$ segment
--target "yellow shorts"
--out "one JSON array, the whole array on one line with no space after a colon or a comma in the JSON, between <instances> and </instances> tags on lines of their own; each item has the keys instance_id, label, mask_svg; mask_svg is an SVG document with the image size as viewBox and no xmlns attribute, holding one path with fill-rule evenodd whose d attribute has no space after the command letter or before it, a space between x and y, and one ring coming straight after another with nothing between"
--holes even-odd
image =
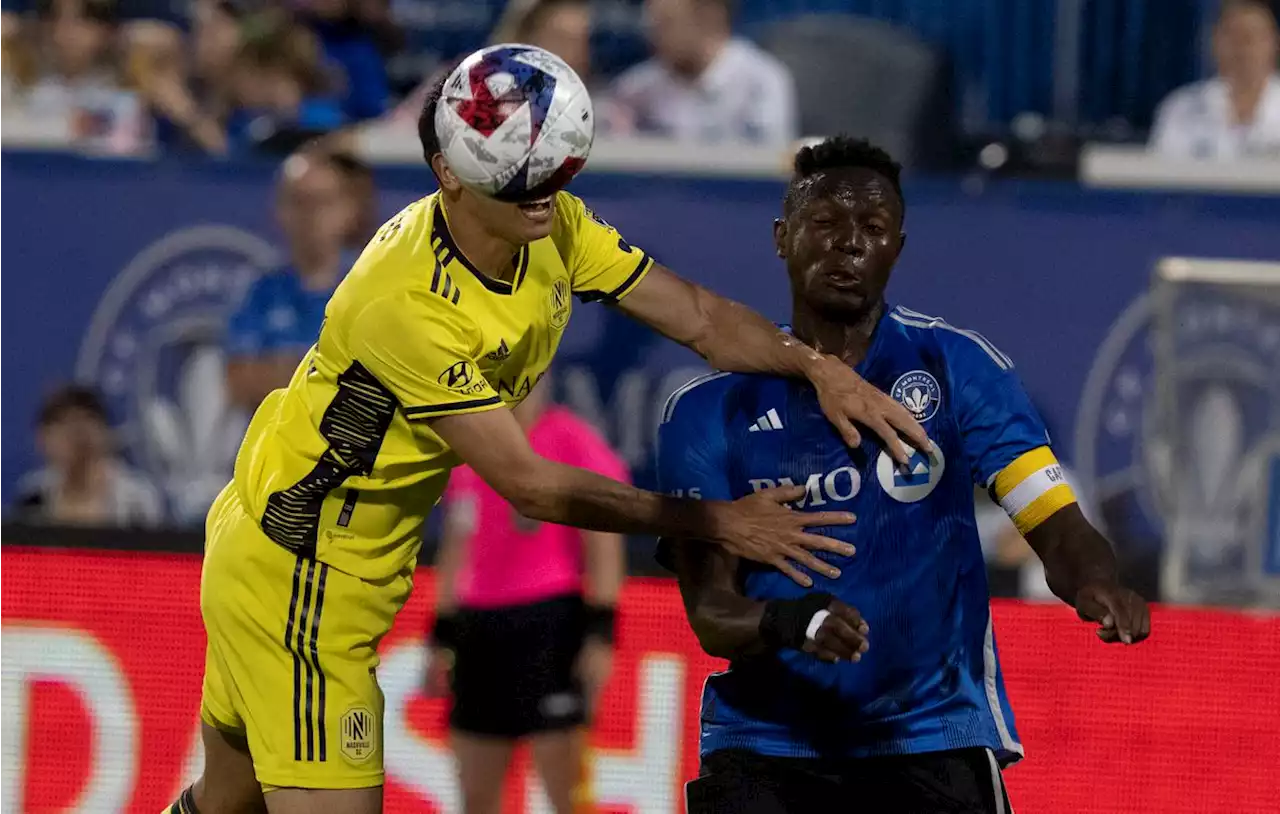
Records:
<instances>
[{"instance_id":1,"label":"yellow shorts","mask_svg":"<svg viewBox=\"0 0 1280 814\"><path fill-rule=\"evenodd\" d=\"M246 737L258 781L268 790L274 787L341 789L377 786L383 784L383 695L376 681L377 647L410 593L411 572L381 583L371 583L310 559L301 558L270 541L244 509L232 486L226 487L209 512L201 591L201 610L208 637L201 715L206 724Z\"/></svg>"}]
</instances>

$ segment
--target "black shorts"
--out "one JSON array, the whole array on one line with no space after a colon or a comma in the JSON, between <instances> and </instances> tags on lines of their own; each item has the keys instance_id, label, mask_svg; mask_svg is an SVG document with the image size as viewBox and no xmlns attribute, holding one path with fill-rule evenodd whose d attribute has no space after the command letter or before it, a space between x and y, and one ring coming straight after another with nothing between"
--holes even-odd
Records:
<instances>
[{"instance_id":1,"label":"black shorts","mask_svg":"<svg viewBox=\"0 0 1280 814\"><path fill-rule=\"evenodd\" d=\"M584 603L579 596L571 596L502 609L461 611L452 682L453 705L450 716L451 727L462 732L514 739L534 733L572 728L585 724L584 696L574 674L574 665L583 643L585 628Z\"/></svg>"},{"instance_id":2,"label":"black shorts","mask_svg":"<svg viewBox=\"0 0 1280 814\"><path fill-rule=\"evenodd\" d=\"M773 758L735 749L716 752L703 759L700 777L686 784L687 814L861 814L1012 814L998 764L990 751L981 747L940 752L837 761L796 758Z\"/></svg>"}]
</instances>

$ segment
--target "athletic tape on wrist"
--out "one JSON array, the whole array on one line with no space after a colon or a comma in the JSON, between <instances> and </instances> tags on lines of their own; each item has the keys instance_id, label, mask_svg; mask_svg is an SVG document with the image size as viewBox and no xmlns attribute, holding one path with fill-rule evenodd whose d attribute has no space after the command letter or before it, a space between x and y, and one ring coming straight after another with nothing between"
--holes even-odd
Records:
<instances>
[{"instance_id":1,"label":"athletic tape on wrist","mask_svg":"<svg viewBox=\"0 0 1280 814\"><path fill-rule=\"evenodd\" d=\"M813 592L794 599L776 599L767 601L757 630L765 644L774 649L790 648L801 649L805 646L807 630L815 615L826 608L835 599L831 594L824 592Z\"/></svg>"},{"instance_id":2,"label":"athletic tape on wrist","mask_svg":"<svg viewBox=\"0 0 1280 814\"><path fill-rule=\"evenodd\" d=\"M829 610L823 609L816 612L810 621L806 630L806 639L813 642L824 621L831 615Z\"/></svg>"}]
</instances>

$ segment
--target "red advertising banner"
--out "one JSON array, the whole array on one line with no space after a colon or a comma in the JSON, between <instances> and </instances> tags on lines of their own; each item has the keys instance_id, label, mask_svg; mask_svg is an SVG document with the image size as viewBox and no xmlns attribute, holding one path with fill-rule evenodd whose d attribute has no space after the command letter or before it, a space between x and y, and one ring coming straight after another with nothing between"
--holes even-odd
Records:
<instances>
[{"instance_id":1,"label":"red advertising banner","mask_svg":"<svg viewBox=\"0 0 1280 814\"><path fill-rule=\"evenodd\" d=\"M1157 608L1152 640L1137 648L1105 647L1063 606L998 602L994 615L1004 668L1027 759L1006 774L1018 814L1058 814L1062 812L1192 814L1280 811L1280 617L1213 610ZM4 812L158 812L199 770L198 711L204 641L198 609L199 561L195 556L5 548L0 556L0 595L2 599L3 737L2 807ZM697 709L703 678L721 664L701 653L685 622L676 591L669 581L635 579L626 588L620 614L620 649L594 741L593 772L602 811L653 814L682 810L682 782L696 772ZM432 597L430 573L422 572L416 593L384 646L380 678L386 692L387 812L461 810L446 745L444 702L423 700L416 691L423 664L421 639ZM550 812L523 759L508 788L508 811Z\"/></svg>"}]
</instances>

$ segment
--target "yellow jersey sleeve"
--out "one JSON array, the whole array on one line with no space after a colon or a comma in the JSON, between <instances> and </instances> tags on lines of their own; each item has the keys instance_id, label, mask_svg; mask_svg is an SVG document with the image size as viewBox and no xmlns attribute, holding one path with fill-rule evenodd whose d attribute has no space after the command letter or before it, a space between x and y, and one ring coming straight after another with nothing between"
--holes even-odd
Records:
<instances>
[{"instance_id":1,"label":"yellow jersey sleeve","mask_svg":"<svg viewBox=\"0 0 1280 814\"><path fill-rule=\"evenodd\" d=\"M644 252L626 242L616 230L589 210L581 200L568 193L560 192L556 202L556 220L553 237L563 261L570 273L572 291L584 302L600 301L617 302L633 290L653 265L653 260Z\"/></svg>"},{"instance_id":2,"label":"yellow jersey sleeve","mask_svg":"<svg viewBox=\"0 0 1280 814\"><path fill-rule=\"evenodd\" d=\"M1078 501L1066 480L1063 470L1049 446L1041 446L1024 453L997 474L991 485L992 496L1002 507L1013 521L1019 532L1024 535L1038 526L1060 509Z\"/></svg>"},{"instance_id":3,"label":"yellow jersey sleeve","mask_svg":"<svg viewBox=\"0 0 1280 814\"><path fill-rule=\"evenodd\" d=\"M446 300L428 293L409 290L382 297L367 305L357 317L350 335L351 356L397 397L405 416L413 420L489 410L502 406L503 402L484 377L476 361L481 344L479 331L469 318Z\"/></svg>"}]
</instances>

